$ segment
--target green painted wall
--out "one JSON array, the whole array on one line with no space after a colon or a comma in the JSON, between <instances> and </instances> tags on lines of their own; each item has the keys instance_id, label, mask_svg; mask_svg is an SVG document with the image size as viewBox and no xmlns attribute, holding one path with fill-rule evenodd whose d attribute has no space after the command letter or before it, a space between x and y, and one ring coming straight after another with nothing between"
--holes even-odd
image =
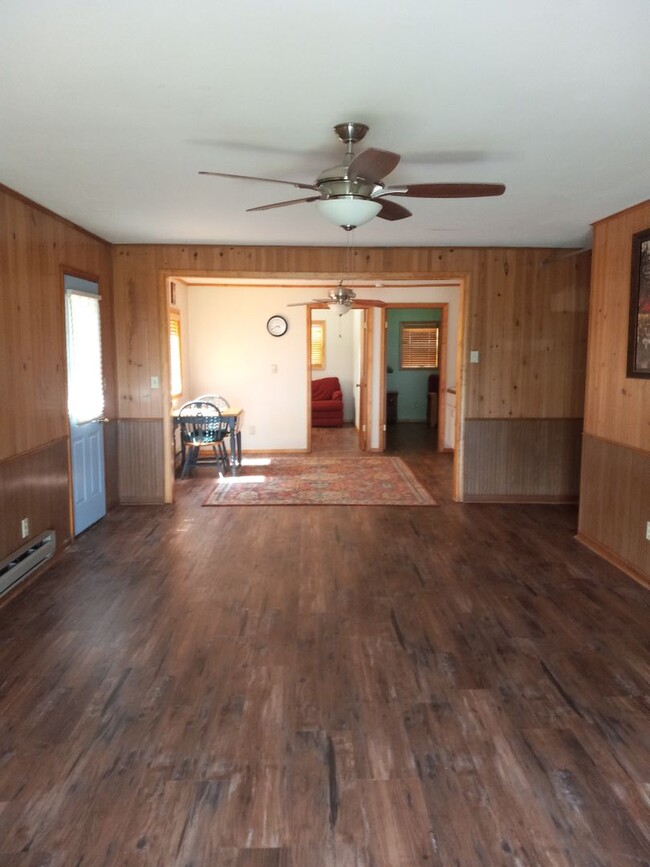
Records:
<instances>
[{"instance_id":1,"label":"green painted wall","mask_svg":"<svg viewBox=\"0 0 650 867\"><path fill-rule=\"evenodd\" d=\"M421 308L411 308L405 309L391 308L387 311L387 331L386 354L387 367L394 371L386 374L386 383L387 391L398 391L398 421L426 421L428 376L438 370L399 370L399 331L401 322L439 321L443 318L441 309Z\"/></svg>"}]
</instances>

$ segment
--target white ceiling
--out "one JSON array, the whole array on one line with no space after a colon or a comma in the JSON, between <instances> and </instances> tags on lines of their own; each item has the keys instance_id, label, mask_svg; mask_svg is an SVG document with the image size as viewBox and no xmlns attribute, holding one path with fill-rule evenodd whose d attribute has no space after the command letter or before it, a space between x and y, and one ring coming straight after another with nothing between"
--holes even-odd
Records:
<instances>
[{"instance_id":1,"label":"white ceiling","mask_svg":"<svg viewBox=\"0 0 650 867\"><path fill-rule=\"evenodd\" d=\"M302 191L270 183L201 177L199 169L311 182L321 170L338 163L344 149L330 129L339 121L365 121L371 129L360 148L377 147L402 153L402 160L387 182L503 182L508 188L501 198L448 200L395 199L414 213L399 223L376 219L352 233L355 246L468 245L588 246L590 223L650 197L650 34L648 0L401 0L128 0L0 0L0 182L113 242L182 242L230 244L346 245L348 234L324 220L312 203L253 213L245 208L308 195Z\"/></svg>"}]
</instances>

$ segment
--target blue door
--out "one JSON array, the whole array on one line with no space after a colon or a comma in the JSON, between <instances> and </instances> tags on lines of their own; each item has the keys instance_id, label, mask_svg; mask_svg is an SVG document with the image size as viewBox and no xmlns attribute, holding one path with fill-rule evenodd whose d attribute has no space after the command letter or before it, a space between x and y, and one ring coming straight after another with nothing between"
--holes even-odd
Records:
<instances>
[{"instance_id":1,"label":"blue door","mask_svg":"<svg viewBox=\"0 0 650 867\"><path fill-rule=\"evenodd\" d=\"M65 275L66 317L68 379L68 409L71 447L73 512L74 518L73 536L77 535L104 516L106 512L103 430L104 397L102 365L99 285L95 282L70 275Z\"/></svg>"}]
</instances>

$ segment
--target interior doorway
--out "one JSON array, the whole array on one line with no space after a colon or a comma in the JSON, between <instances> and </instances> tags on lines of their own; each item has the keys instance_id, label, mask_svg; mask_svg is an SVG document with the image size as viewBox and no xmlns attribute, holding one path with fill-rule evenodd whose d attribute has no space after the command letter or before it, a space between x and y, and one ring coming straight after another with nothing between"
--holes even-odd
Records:
<instances>
[{"instance_id":1,"label":"interior doorway","mask_svg":"<svg viewBox=\"0 0 650 867\"><path fill-rule=\"evenodd\" d=\"M340 285L341 275L272 275L221 274L185 271L164 271L160 273L161 301L168 310L177 309L181 324L182 393L173 399L168 351L164 353L162 385L171 408L199 394L216 391L243 410L242 443L244 453L311 451L309 338L310 308L325 308L313 299L324 297L332 286ZM386 447L384 438L386 377L383 343L386 305L421 307L425 305L447 303L449 310L448 336L454 349L447 354L447 386L458 384L460 405L462 346L461 312L463 308L464 275L448 275L431 279L405 275L386 278L379 275L346 277L346 285L353 289L361 302L374 299L366 311L366 397L357 404L366 411L366 449L376 453ZM164 428L165 472L165 501L173 501L174 455L170 425ZM280 314L289 324L280 337L268 332L268 322ZM454 479L461 479L462 449L454 450ZM360 393L363 383L353 372L349 376L350 388ZM462 413L458 414L457 432L454 440L462 442ZM354 314L354 310L343 317L343 322ZM360 430L355 416L354 431Z\"/></svg>"},{"instance_id":2,"label":"interior doorway","mask_svg":"<svg viewBox=\"0 0 650 867\"><path fill-rule=\"evenodd\" d=\"M327 452L339 449L346 452L366 451L368 444L368 403L369 359L372 331L369 311L364 309L351 310L342 315L320 304L309 308L310 326L308 330L308 371L310 382L310 395L308 415L310 450L314 452Z\"/></svg>"},{"instance_id":3,"label":"interior doorway","mask_svg":"<svg viewBox=\"0 0 650 867\"><path fill-rule=\"evenodd\" d=\"M428 443L433 450L440 451L451 446L445 439L446 402L445 397L448 379L447 351L449 303L411 303L407 304L391 303L385 307L384 338L382 348L382 366L385 373L385 422L382 427L382 450L399 450L400 444L409 442L416 433L414 429L408 437L401 428L405 425L419 425L421 429L417 438Z\"/></svg>"}]
</instances>

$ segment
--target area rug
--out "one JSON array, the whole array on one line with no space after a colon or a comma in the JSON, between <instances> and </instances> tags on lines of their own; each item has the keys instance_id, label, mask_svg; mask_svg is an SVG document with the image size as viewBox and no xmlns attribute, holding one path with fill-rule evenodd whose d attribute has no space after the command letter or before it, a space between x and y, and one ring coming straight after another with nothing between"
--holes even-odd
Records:
<instances>
[{"instance_id":1,"label":"area rug","mask_svg":"<svg viewBox=\"0 0 650 867\"><path fill-rule=\"evenodd\" d=\"M283 456L260 459L246 459L237 476L221 478L204 505L209 506L238 505L301 505L436 506L435 502L402 460L394 457L287 457Z\"/></svg>"}]
</instances>

